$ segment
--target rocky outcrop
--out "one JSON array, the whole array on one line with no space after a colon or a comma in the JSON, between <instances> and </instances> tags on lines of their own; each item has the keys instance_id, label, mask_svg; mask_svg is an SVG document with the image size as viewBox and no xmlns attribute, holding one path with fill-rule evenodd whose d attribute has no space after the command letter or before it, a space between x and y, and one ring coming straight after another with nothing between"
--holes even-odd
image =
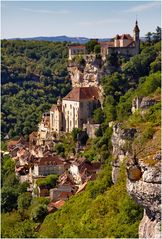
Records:
<instances>
[{"instance_id":1,"label":"rocky outcrop","mask_svg":"<svg viewBox=\"0 0 162 239\"><path fill-rule=\"evenodd\" d=\"M135 113L137 110L141 110L142 113L146 110L151 106L158 102L156 99L148 97L137 97L133 99L132 104L132 110L131 108L132 113Z\"/></svg>"},{"instance_id":2,"label":"rocky outcrop","mask_svg":"<svg viewBox=\"0 0 162 239\"><path fill-rule=\"evenodd\" d=\"M113 152L112 152L114 159L112 163L112 179L114 183L117 181L120 165L122 161L126 158L127 184L127 190L130 196L140 205L144 208L144 214L143 218L140 223L139 228L139 238L161 238L160 230L161 210L161 163L160 140L160 130L157 126L154 135L152 139L147 141L142 146L140 141L134 141L135 133L137 137L142 133L134 128L122 129L122 124L118 123L113 126L113 130L112 139ZM139 150L138 154L133 155L133 145L136 144L136 146Z\"/></svg>"},{"instance_id":3,"label":"rocky outcrop","mask_svg":"<svg viewBox=\"0 0 162 239\"><path fill-rule=\"evenodd\" d=\"M70 74L73 88L74 87L77 86L99 86L100 84L100 80L102 76L110 73L110 71L109 70L104 68L105 64L105 63L101 58L97 59L95 55L87 55L85 59L85 64L82 64L82 65L75 62L75 59L73 62L69 62L68 70Z\"/></svg>"},{"instance_id":4,"label":"rocky outcrop","mask_svg":"<svg viewBox=\"0 0 162 239\"><path fill-rule=\"evenodd\" d=\"M129 156L129 144L133 139L135 135L136 131L136 129L134 128L124 129L122 128L122 124L118 123L113 126L113 132L111 140L113 149L113 152L112 152L114 160L112 162L112 180L114 184L117 181L120 165L123 162L124 158Z\"/></svg>"},{"instance_id":5,"label":"rocky outcrop","mask_svg":"<svg viewBox=\"0 0 162 239\"><path fill-rule=\"evenodd\" d=\"M101 103L102 101L103 90L101 86L101 82L100 82L102 77L111 73L109 68L106 64L106 62L99 58L98 60L95 55L86 55L84 64L79 64L74 61L76 60L71 61L68 66L68 70L70 74L72 85L72 87L83 87L94 86L99 88L100 99Z\"/></svg>"},{"instance_id":6,"label":"rocky outcrop","mask_svg":"<svg viewBox=\"0 0 162 239\"><path fill-rule=\"evenodd\" d=\"M136 180L131 180L130 175L129 177L130 164L128 171L127 190L130 196L140 205L144 208L144 215L139 227L139 238L161 238L160 235L160 226L161 204L161 169L160 165L161 163L159 159L159 152L157 152L157 154L152 158L152 162L148 157L148 162L147 164L147 159L143 160L144 159L139 159L138 162L138 167L139 167L141 171L141 175L140 179L136 177Z\"/></svg>"}]
</instances>

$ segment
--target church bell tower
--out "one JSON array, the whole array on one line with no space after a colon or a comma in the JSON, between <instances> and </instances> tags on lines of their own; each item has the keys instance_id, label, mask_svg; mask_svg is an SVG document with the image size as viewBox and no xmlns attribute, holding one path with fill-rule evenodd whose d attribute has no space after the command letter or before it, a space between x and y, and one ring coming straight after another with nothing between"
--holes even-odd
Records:
<instances>
[{"instance_id":1,"label":"church bell tower","mask_svg":"<svg viewBox=\"0 0 162 239\"><path fill-rule=\"evenodd\" d=\"M134 30L133 29L134 36L135 46L137 51L137 55L139 53L140 49L140 36L139 35L140 31L138 26L138 22L136 19Z\"/></svg>"}]
</instances>

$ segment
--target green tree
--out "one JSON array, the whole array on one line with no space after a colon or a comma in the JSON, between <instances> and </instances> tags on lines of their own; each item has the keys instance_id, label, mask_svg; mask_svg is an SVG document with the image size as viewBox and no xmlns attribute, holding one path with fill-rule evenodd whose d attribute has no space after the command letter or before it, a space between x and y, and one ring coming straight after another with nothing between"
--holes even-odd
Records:
<instances>
[{"instance_id":1,"label":"green tree","mask_svg":"<svg viewBox=\"0 0 162 239\"><path fill-rule=\"evenodd\" d=\"M54 149L57 155L58 154L63 156L65 151L64 145L61 143L60 143L56 144L56 146L54 148Z\"/></svg>"},{"instance_id":2,"label":"green tree","mask_svg":"<svg viewBox=\"0 0 162 239\"><path fill-rule=\"evenodd\" d=\"M81 129L77 128L73 128L72 132L71 132L73 140L75 141L73 142L77 142L77 137L78 135L81 131Z\"/></svg>"},{"instance_id":3,"label":"green tree","mask_svg":"<svg viewBox=\"0 0 162 239\"><path fill-rule=\"evenodd\" d=\"M148 32L145 36L147 43L151 44L152 38L152 33L150 32Z\"/></svg>"},{"instance_id":4,"label":"green tree","mask_svg":"<svg viewBox=\"0 0 162 239\"><path fill-rule=\"evenodd\" d=\"M98 41L95 39L93 39L91 40L85 44L86 49L87 53L94 53L95 46L98 45Z\"/></svg>"},{"instance_id":5,"label":"green tree","mask_svg":"<svg viewBox=\"0 0 162 239\"><path fill-rule=\"evenodd\" d=\"M45 186L49 188L51 188L55 187L58 179L58 175L52 174L50 176L49 174L46 178L40 179L37 180L37 185L41 187L41 186Z\"/></svg>"},{"instance_id":6,"label":"green tree","mask_svg":"<svg viewBox=\"0 0 162 239\"><path fill-rule=\"evenodd\" d=\"M96 123L100 124L103 123L105 116L104 118L104 113L102 109L101 108L97 108L93 113L93 118L95 122Z\"/></svg>"},{"instance_id":7,"label":"green tree","mask_svg":"<svg viewBox=\"0 0 162 239\"><path fill-rule=\"evenodd\" d=\"M12 211L12 210L17 208L17 195L15 191L15 189L8 187L4 187L6 188L2 188L1 193L1 206L2 212L8 212Z\"/></svg>"},{"instance_id":8,"label":"green tree","mask_svg":"<svg viewBox=\"0 0 162 239\"><path fill-rule=\"evenodd\" d=\"M101 47L98 43L98 45L95 45L94 49L94 53L97 55L101 53Z\"/></svg>"},{"instance_id":9,"label":"green tree","mask_svg":"<svg viewBox=\"0 0 162 239\"><path fill-rule=\"evenodd\" d=\"M41 205L41 204L32 209L31 214L31 219L35 222L42 222L45 217L48 213L47 206L45 205Z\"/></svg>"},{"instance_id":10,"label":"green tree","mask_svg":"<svg viewBox=\"0 0 162 239\"><path fill-rule=\"evenodd\" d=\"M20 196L19 194L18 201L18 209L21 213L24 209L28 209L28 208L30 205L32 198L31 193L27 192L24 193L23 192Z\"/></svg>"},{"instance_id":11,"label":"green tree","mask_svg":"<svg viewBox=\"0 0 162 239\"><path fill-rule=\"evenodd\" d=\"M161 27L157 26L156 31L157 32L153 33L153 39L154 43L155 43L161 40Z\"/></svg>"}]
</instances>

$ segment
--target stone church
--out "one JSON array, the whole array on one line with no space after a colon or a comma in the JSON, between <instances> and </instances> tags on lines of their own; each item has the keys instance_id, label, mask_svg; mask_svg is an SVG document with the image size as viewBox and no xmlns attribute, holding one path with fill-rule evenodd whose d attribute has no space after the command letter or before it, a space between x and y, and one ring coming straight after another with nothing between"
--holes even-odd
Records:
<instances>
[{"instance_id":1,"label":"stone church","mask_svg":"<svg viewBox=\"0 0 162 239\"><path fill-rule=\"evenodd\" d=\"M92 118L92 114L95 108L96 109L99 105L99 98L98 89L99 88L91 86L93 87L75 87L61 100L60 98L58 99L57 104L52 105L50 112L50 128L51 132L55 132L58 133L61 131L67 132L71 132L74 128L82 128L84 123L85 123Z\"/></svg>"}]
</instances>

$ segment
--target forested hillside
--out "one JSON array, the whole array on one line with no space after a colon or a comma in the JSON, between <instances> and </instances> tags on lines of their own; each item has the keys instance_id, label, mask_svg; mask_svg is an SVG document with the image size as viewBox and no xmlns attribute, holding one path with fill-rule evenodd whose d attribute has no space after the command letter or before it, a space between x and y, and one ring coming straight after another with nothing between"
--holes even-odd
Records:
<instances>
[{"instance_id":1,"label":"forested hillside","mask_svg":"<svg viewBox=\"0 0 162 239\"><path fill-rule=\"evenodd\" d=\"M27 137L32 131L37 129L37 125L43 112L47 111L51 106L51 104L56 102L57 97L66 95L71 88L71 84L69 78L67 70L67 47L66 43L55 43L35 41L15 40L9 41L3 40L1 45L2 65L2 72L1 76L2 80L2 132L2 138L8 134L11 137L20 136L21 134Z\"/></svg>"}]
</instances>

